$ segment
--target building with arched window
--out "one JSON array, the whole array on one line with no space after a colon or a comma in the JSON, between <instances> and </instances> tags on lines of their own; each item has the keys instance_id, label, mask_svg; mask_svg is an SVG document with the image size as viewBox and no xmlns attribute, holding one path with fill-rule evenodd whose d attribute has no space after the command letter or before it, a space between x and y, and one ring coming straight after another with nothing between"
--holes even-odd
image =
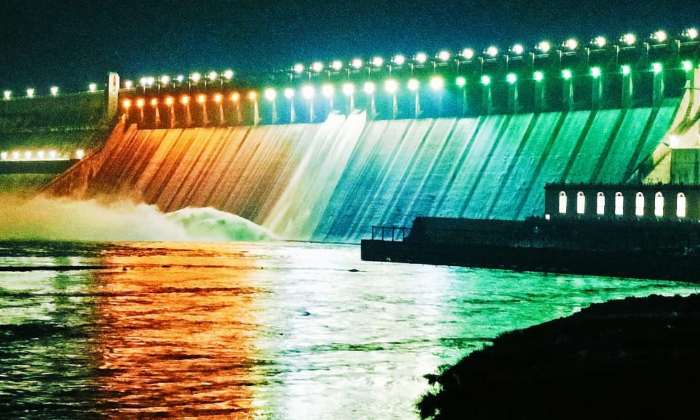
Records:
<instances>
[{"instance_id":1,"label":"building with arched window","mask_svg":"<svg viewBox=\"0 0 700 420\"><path fill-rule=\"evenodd\" d=\"M685 220L700 221L700 185L661 184L548 184L545 187L545 213L546 217L589 219L599 218ZM572 202L567 202L571 196Z\"/></svg>"}]
</instances>

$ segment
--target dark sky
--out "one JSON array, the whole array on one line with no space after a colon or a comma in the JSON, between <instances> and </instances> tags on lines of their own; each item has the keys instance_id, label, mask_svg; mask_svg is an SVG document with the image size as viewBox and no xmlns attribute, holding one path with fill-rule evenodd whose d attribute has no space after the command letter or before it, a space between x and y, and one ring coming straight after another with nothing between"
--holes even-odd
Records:
<instances>
[{"instance_id":1,"label":"dark sky","mask_svg":"<svg viewBox=\"0 0 700 420\"><path fill-rule=\"evenodd\" d=\"M667 29L672 32L700 24L700 5L697 0L539 0L474 0L468 1L370 0L299 0L292 2L281 0L121 0L0 0L0 89L23 90L30 85L42 90L53 84L69 89L83 88L88 82L105 80L107 72L116 71L123 77L135 79L143 75L172 74L233 68L239 74L258 72L289 66L298 61L349 59L355 56L369 57L378 54L389 56L396 53L412 54L420 50L435 54L441 47L458 51L465 46L485 47L492 42L507 47L517 42L532 44L545 38L560 42L571 35L586 40L600 34L616 37L629 30L645 37L656 29Z\"/></svg>"}]
</instances>

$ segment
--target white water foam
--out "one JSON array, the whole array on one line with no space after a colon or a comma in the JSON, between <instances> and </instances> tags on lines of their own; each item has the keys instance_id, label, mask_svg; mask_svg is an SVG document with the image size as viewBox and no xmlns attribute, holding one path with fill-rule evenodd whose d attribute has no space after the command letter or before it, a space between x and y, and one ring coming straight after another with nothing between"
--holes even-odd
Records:
<instances>
[{"instance_id":1,"label":"white water foam","mask_svg":"<svg viewBox=\"0 0 700 420\"><path fill-rule=\"evenodd\" d=\"M75 200L42 196L24 198L8 195L0 195L0 240L60 240L93 241L190 241L195 242L218 241L263 241L276 239L274 235L265 229L239 216L209 208L188 208L169 213L162 213L156 206L136 203L125 200L112 201L92 200Z\"/></svg>"}]
</instances>

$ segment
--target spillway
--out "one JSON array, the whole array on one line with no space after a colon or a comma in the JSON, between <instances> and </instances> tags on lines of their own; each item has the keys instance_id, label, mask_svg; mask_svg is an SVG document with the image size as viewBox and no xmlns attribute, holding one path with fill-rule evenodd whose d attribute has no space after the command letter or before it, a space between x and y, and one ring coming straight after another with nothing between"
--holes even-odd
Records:
<instances>
[{"instance_id":1,"label":"spillway","mask_svg":"<svg viewBox=\"0 0 700 420\"><path fill-rule=\"evenodd\" d=\"M677 113L680 101L668 100L661 107L492 115L464 118L445 118L370 120L363 111L346 116L332 113L324 123L254 126L153 129L139 129L136 124L119 123L103 146L54 181L47 190L53 194L84 198L106 195L126 196L171 211L187 207L211 207L244 217L265 227L284 239L355 242L370 235L372 225L408 226L416 216L468 217L518 219L542 214L544 206L544 186L546 182L624 183L663 140Z\"/></svg>"}]
</instances>

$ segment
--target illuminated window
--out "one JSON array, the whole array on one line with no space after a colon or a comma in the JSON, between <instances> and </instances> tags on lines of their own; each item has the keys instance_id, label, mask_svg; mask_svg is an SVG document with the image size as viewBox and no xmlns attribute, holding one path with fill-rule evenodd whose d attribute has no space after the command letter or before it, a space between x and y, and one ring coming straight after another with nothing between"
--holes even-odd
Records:
<instances>
[{"instance_id":1,"label":"illuminated window","mask_svg":"<svg viewBox=\"0 0 700 420\"><path fill-rule=\"evenodd\" d=\"M682 193L678 193L677 198L677 208L676 213L677 217L682 218L686 217L686 198L684 194Z\"/></svg>"},{"instance_id":2,"label":"illuminated window","mask_svg":"<svg viewBox=\"0 0 700 420\"><path fill-rule=\"evenodd\" d=\"M578 192L577 195L577 207L576 205L577 214L584 214L585 212L585 196L583 192Z\"/></svg>"},{"instance_id":3,"label":"illuminated window","mask_svg":"<svg viewBox=\"0 0 700 420\"><path fill-rule=\"evenodd\" d=\"M658 191L655 195L654 206L654 215L657 217L663 217L664 211L663 209L664 205L664 198L662 193Z\"/></svg>"},{"instance_id":4,"label":"illuminated window","mask_svg":"<svg viewBox=\"0 0 700 420\"><path fill-rule=\"evenodd\" d=\"M600 192L597 193L596 209L596 213L599 215L604 215L605 211L605 197L604 193Z\"/></svg>"},{"instance_id":5,"label":"illuminated window","mask_svg":"<svg viewBox=\"0 0 700 420\"><path fill-rule=\"evenodd\" d=\"M561 191L559 194L559 213L561 214L565 214L567 209L567 197L565 192Z\"/></svg>"},{"instance_id":6,"label":"illuminated window","mask_svg":"<svg viewBox=\"0 0 700 420\"><path fill-rule=\"evenodd\" d=\"M643 216L644 214L644 197L643 193L639 192L636 194L635 203L635 215L638 216Z\"/></svg>"},{"instance_id":7,"label":"illuminated window","mask_svg":"<svg viewBox=\"0 0 700 420\"><path fill-rule=\"evenodd\" d=\"M615 195L615 215L623 215L624 209L623 211L624 202L624 198L621 192L616 192Z\"/></svg>"}]
</instances>

